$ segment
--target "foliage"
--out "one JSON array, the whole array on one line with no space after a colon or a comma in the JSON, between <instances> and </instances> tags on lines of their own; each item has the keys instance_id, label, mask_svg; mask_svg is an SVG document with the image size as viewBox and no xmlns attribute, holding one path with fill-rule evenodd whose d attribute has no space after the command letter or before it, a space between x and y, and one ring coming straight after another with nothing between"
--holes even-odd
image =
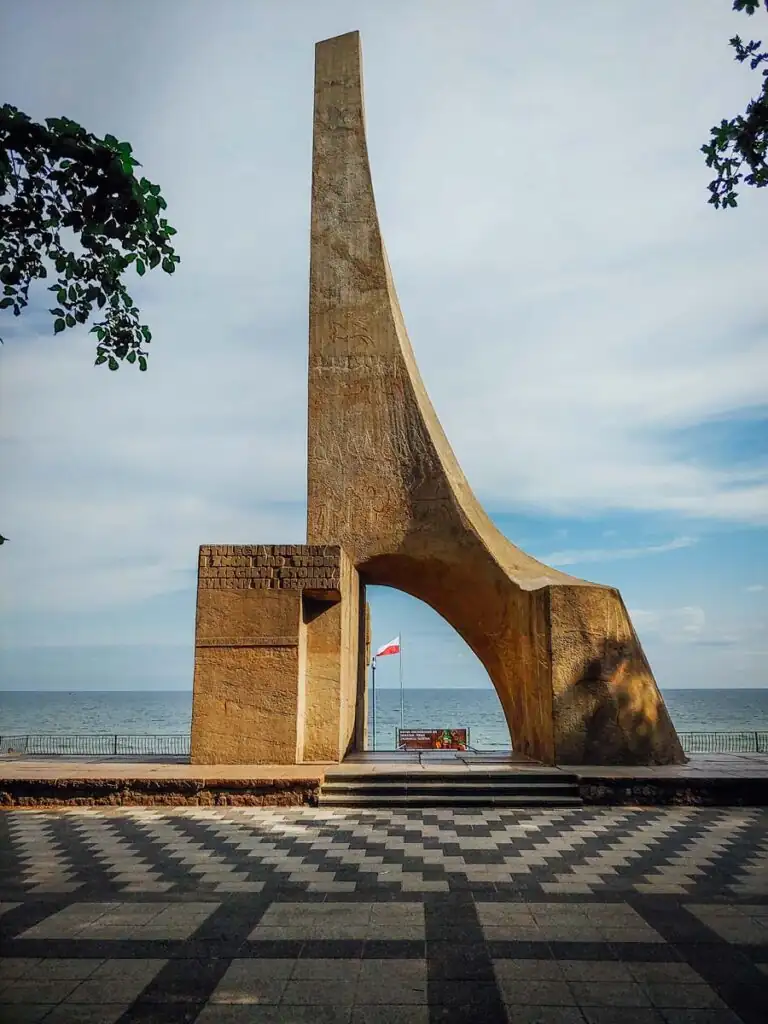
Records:
<instances>
[{"instance_id":1,"label":"foliage","mask_svg":"<svg viewBox=\"0 0 768 1024\"><path fill-rule=\"evenodd\" d=\"M716 176L707 187L711 194L708 202L718 208L737 207L737 187L742 180L747 185L760 188L768 185L768 65L762 69L762 91L747 104L744 114L731 119L723 119L719 126L712 127L710 142L702 147L707 166L714 169ZM768 59L768 51L760 51L762 40L753 40L745 44L737 34L729 40L739 64L749 60L751 70L755 70ZM761 0L733 0L733 11L746 12L750 17L761 7ZM762 4L768 13L768 0L762 0ZM749 172L744 173L744 164Z\"/></svg>"},{"instance_id":2,"label":"foliage","mask_svg":"<svg viewBox=\"0 0 768 1024\"><path fill-rule=\"evenodd\" d=\"M132 264L140 276L159 265L167 273L173 273L179 260L169 240L176 232L160 214L167 206L158 186L143 177L137 180L133 169L142 166L133 158L130 144L107 134L102 141L68 118L48 118L40 125L11 105L0 106L0 283L3 287L0 309L11 309L17 317L28 304L29 283L48 276L48 266L54 267L59 279L49 288L57 303L51 310L54 334L87 322L95 306L104 310L103 318L90 329L97 339L96 362L116 371L122 359L146 369L148 356L144 346L152 340L148 326L139 323L139 312L120 278ZM68 249L61 237L65 229L75 236L78 252Z\"/></svg>"}]
</instances>

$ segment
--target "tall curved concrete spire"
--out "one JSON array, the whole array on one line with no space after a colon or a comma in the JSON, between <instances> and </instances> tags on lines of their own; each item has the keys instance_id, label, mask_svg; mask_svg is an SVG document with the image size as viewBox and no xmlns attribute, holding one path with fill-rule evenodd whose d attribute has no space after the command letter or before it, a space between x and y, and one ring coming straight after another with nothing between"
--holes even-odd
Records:
<instances>
[{"instance_id":1,"label":"tall curved concrete spire","mask_svg":"<svg viewBox=\"0 0 768 1024\"><path fill-rule=\"evenodd\" d=\"M618 590L573 578L534 559L508 541L493 524L473 494L444 433L420 377L402 317L378 221L367 152L359 33L353 32L316 44L311 233L308 463L308 544L341 544L366 583L392 586L427 602L455 628L483 663L500 698L515 749L549 763L673 763L685 760L681 747Z\"/></svg>"}]
</instances>

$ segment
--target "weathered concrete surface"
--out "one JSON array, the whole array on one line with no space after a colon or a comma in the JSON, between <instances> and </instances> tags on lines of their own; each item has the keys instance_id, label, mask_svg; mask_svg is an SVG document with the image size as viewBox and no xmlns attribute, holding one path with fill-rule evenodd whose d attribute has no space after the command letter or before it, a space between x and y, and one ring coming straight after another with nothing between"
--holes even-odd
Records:
<instances>
[{"instance_id":1,"label":"weathered concrete surface","mask_svg":"<svg viewBox=\"0 0 768 1024\"><path fill-rule=\"evenodd\" d=\"M191 744L191 761L195 764L293 764L307 761L340 760L354 743L355 709L358 699L358 660L360 583L355 568L337 545L220 545L200 548Z\"/></svg>"},{"instance_id":2,"label":"weathered concrete surface","mask_svg":"<svg viewBox=\"0 0 768 1024\"><path fill-rule=\"evenodd\" d=\"M60 778L34 780L0 780L0 809L69 806L177 806L186 805L273 806L317 805L320 782L314 779L234 780L168 779Z\"/></svg>"},{"instance_id":3,"label":"weathered concrete surface","mask_svg":"<svg viewBox=\"0 0 768 1024\"><path fill-rule=\"evenodd\" d=\"M12 756L0 758L0 808L91 805L140 806L210 805L287 806L316 803L319 790L325 775L326 765L191 765L177 760L170 762L154 759L145 761L114 758Z\"/></svg>"},{"instance_id":4,"label":"weathered concrete surface","mask_svg":"<svg viewBox=\"0 0 768 1024\"><path fill-rule=\"evenodd\" d=\"M515 749L547 763L662 764L685 761L683 752L618 591L582 581L544 565L515 547L495 528L475 498L448 443L421 380L401 314L378 223L366 146L359 35L353 32L317 44L316 63L311 233L308 486L308 543L342 545L365 582L396 587L430 604L460 633L485 666L502 703Z\"/></svg>"}]
</instances>

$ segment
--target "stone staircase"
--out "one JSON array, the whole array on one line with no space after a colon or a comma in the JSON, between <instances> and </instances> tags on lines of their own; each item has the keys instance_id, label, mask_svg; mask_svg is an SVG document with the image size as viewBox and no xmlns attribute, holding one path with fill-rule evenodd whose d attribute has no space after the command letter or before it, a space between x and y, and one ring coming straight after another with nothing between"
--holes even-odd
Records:
<instances>
[{"instance_id":1,"label":"stone staircase","mask_svg":"<svg viewBox=\"0 0 768 1024\"><path fill-rule=\"evenodd\" d=\"M578 776L557 770L539 769L532 771L519 769L484 771L396 769L361 772L352 770L328 771L320 790L319 805L326 807L503 807L512 808L581 806Z\"/></svg>"}]
</instances>

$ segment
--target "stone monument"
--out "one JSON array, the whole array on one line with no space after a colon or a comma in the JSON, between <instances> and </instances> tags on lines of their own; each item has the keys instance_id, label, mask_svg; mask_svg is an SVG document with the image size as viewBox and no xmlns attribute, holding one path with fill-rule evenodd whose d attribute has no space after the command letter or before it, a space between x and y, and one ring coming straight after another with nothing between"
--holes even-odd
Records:
<instances>
[{"instance_id":1,"label":"stone monument","mask_svg":"<svg viewBox=\"0 0 768 1024\"><path fill-rule=\"evenodd\" d=\"M682 749L619 592L554 570L518 549L498 531L474 497L443 431L420 378L399 305L378 222L367 155L359 34L354 32L321 42L316 47L309 316L308 520L306 546L205 546L200 549L191 759L196 763L293 763L342 760L349 751L366 747L368 636L365 584L390 585L426 602L457 630L484 665L502 704L514 749L548 764L667 764L685 761Z\"/></svg>"}]
</instances>

